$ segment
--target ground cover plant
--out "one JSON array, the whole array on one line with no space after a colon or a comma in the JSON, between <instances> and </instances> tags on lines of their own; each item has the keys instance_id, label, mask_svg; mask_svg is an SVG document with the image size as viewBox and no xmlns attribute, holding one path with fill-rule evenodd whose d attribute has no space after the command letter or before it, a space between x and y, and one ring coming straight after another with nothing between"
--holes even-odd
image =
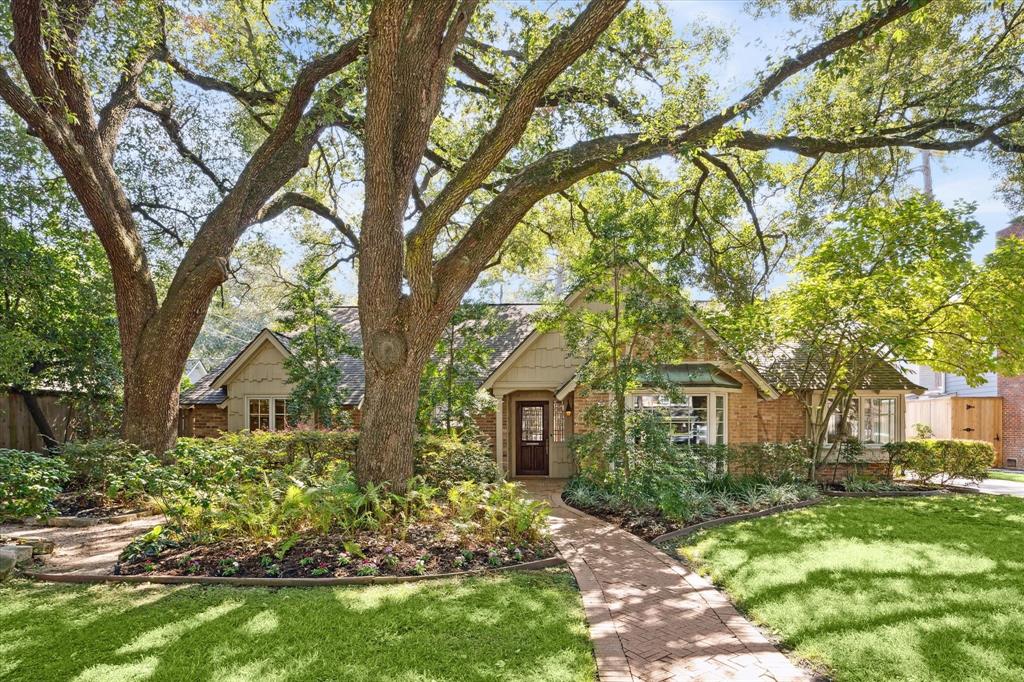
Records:
<instances>
[{"instance_id":1,"label":"ground cover plant","mask_svg":"<svg viewBox=\"0 0 1024 682\"><path fill-rule=\"evenodd\" d=\"M881 680L1007 680L1024 678L1024 576L1019 549L1024 541L1024 499L979 494L921 498L883 499L844 499L778 515L714 528L690 537L676 551L712 577L755 620L775 631L796 654L828 668L836 681Z\"/></svg>"},{"instance_id":2,"label":"ground cover plant","mask_svg":"<svg viewBox=\"0 0 1024 682\"><path fill-rule=\"evenodd\" d=\"M28 452L8 449L0 449L0 521L9 520L18 520L48 513L67 479L68 471L62 460Z\"/></svg>"},{"instance_id":3,"label":"ground cover plant","mask_svg":"<svg viewBox=\"0 0 1024 682\"><path fill-rule=\"evenodd\" d=\"M14 682L41 680L280 680L551 680L575 682L594 680L595 668L582 607L570 575L563 570L387 586L299 589L138 586L74 586L14 581L0 587L0 631L17 635L5 639L0 657L0 678Z\"/></svg>"},{"instance_id":4,"label":"ground cover plant","mask_svg":"<svg viewBox=\"0 0 1024 682\"><path fill-rule=\"evenodd\" d=\"M546 504L527 499L518 485L502 481L494 466L483 461L483 449L474 442L434 437L423 444L418 468L421 472L402 495L373 484L359 485L349 464L355 436L340 442L297 432L294 437L236 434L217 440L180 439L159 485L158 504L169 520L127 546L116 569L125 574L153 573L245 577L303 577L421 575L517 564L554 555L555 549L545 533Z\"/></svg>"},{"instance_id":5,"label":"ground cover plant","mask_svg":"<svg viewBox=\"0 0 1024 682\"><path fill-rule=\"evenodd\" d=\"M679 445L672 442L664 420L656 413L628 409L618 427L602 412L590 415L592 429L572 442L580 472L567 483L562 498L571 505L612 522L648 540L670 531L703 521L811 499L819 495L818 487L802 481L800 474L806 471L806 449L803 443L765 443L736 446Z\"/></svg>"}]
</instances>

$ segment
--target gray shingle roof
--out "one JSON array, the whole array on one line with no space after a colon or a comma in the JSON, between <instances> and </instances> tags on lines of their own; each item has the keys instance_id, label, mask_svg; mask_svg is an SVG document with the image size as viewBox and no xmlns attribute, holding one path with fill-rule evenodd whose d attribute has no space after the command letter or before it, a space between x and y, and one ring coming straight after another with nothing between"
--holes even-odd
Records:
<instances>
[{"instance_id":1,"label":"gray shingle roof","mask_svg":"<svg viewBox=\"0 0 1024 682\"><path fill-rule=\"evenodd\" d=\"M501 331L485 341L486 346L492 350L490 361L485 371L476 378L479 384L526 339L534 327L533 315L541 309L541 304L490 304L503 324ZM220 404L228 397L225 388L212 388L211 385L221 373L225 371L245 349L243 348L215 368L179 397L179 402L184 405L209 404ZM362 399L365 383L365 373L362 359L358 357L346 357L341 360L342 386L345 405L357 405ZM340 323L354 345L362 347L362 340L358 316L358 308L354 306L345 306L337 308L333 316ZM273 332L286 348L290 347L290 340L285 334Z\"/></svg>"},{"instance_id":2,"label":"gray shingle roof","mask_svg":"<svg viewBox=\"0 0 1024 682\"><path fill-rule=\"evenodd\" d=\"M809 349L804 345L791 344L775 349L771 355L761 358L752 363L765 378L778 388L817 390L824 388L827 368L824 363L815 363L811 357ZM868 372L858 390L883 390L918 391L923 389L908 379L890 363L882 362Z\"/></svg>"}]
</instances>

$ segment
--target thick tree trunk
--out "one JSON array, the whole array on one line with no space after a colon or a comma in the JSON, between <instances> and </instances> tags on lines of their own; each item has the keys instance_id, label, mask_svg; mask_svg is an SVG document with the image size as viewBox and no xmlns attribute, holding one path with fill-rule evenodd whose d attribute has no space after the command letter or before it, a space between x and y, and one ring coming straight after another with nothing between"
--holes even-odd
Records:
<instances>
[{"instance_id":1,"label":"thick tree trunk","mask_svg":"<svg viewBox=\"0 0 1024 682\"><path fill-rule=\"evenodd\" d=\"M417 427L417 413L422 367L415 367L410 363L389 375L373 369L368 362L356 468L357 479L363 484L370 482L388 484L393 490L404 491L413 473L413 450Z\"/></svg>"},{"instance_id":2,"label":"thick tree trunk","mask_svg":"<svg viewBox=\"0 0 1024 682\"><path fill-rule=\"evenodd\" d=\"M136 357L135 361L125 366L124 413L122 432L126 440L154 453L161 454L173 447L177 436L178 398L181 373L176 363L162 358L159 353L143 352Z\"/></svg>"}]
</instances>

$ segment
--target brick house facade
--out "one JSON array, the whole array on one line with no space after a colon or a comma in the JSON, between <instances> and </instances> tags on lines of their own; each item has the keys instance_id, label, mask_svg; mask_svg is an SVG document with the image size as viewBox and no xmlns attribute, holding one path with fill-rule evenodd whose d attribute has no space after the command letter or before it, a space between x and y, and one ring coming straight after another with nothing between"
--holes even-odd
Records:
<instances>
[{"instance_id":1,"label":"brick house facade","mask_svg":"<svg viewBox=\"0 0 1024 682\"><path fill-rule=\"evenodd\" d=\"M535 304L496 305L496 312L507 324L507 331L487 340L493 354L485 376L478 377L480 387L495 398L495 408L477 414L474 421L493 450L496 461L509 477L529 476L566 477L576 472L576 463L570 448L571 437L586 431L583 416L591 405L608 400L608 396L576 385L582 360L573 357L561 330L536 327L533 322L541 307ZM680 328L662 332L690 336L692 357L662 369L671 371L687 405L671 407L685 412L686 434L676 433L677 442L702 442L735 445L763 442L786 442L807 436L805 406L794 395L783 395L758 369L727 352L724 342L692 312ZM237 354L206 375L181 396L180 434L210 438L226 431L287 428L286 404L291 389L282 365L290 353L288 338L265 329ZM355 357L343 368L343 389L354 427L359 428L364 377L361 362ZM883 394L902 411L903 391L917 389L890 366L882 384L866 386L865 397ZM358 343L358 311L351 306L335 312L352 340ZM640 389L629 396L638 407L667 399L654 389ZM591 305L578 290L565 301L567 305ZM902 437L902 422L892 437Z\"/></svg>"}]
</instances>

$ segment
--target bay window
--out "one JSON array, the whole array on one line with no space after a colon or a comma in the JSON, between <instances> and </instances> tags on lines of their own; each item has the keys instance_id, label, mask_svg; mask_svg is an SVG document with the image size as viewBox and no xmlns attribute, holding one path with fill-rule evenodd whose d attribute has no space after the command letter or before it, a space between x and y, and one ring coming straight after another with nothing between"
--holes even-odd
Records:
<instances>
[{"instance_id":1,"label":"bay window","mask_svg":"<svg viewBox=\"0 0 1024 682\"><path fill-rule=\"evenodd\" d=\"M669 434L672 441L677 444L724 444L726 440L726 395L688 394L674 402L669 396L654 394L644 394L631 397L631 408L660 412L669 424Z\"/></svg>"}]
</instances>

